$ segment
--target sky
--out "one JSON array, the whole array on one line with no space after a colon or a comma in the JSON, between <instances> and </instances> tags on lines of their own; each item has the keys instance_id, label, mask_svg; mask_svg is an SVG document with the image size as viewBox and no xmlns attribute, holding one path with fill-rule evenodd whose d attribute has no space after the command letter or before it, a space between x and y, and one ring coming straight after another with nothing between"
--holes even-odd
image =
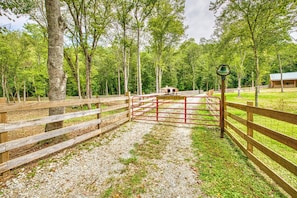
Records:
<instances>
[{"instance_id":1,"label":"sky","mask_svg":"<svg viewBox=\"0 0 297 198\"><path fill-rule=\"evenodd\" d=\"M194 38L197 43L199 42L201 38L203 38L210 39L213 32L214 27L215 23L214 22L215 18L213 13L209 10L209 6L210 0L186 0L185 11L185 24L189 28L185 31L189 38ZM22 27L24 23L28 22L28 17L22 17L15 19L15 22L9 21L6 17L0 16L0 26L4 25L8 27L8 28L20 30Z\"/></svg>"},{"instance_id":2,"label":"sky","mask_svg":"<svg viewBox=\"0 0 297 198\"><path fill-rule=\"evenodd\" d=\"M185 11L185 25L189 26L188 27L186 31L187 36L188 34L188 38L195 38L196 43L199 43L200 39L203 38L210 39L212 34L214 31L215 21L215 17L212 11L209 11L209 8L210 0L186 0Z\"/></svg>"}]
</instances>

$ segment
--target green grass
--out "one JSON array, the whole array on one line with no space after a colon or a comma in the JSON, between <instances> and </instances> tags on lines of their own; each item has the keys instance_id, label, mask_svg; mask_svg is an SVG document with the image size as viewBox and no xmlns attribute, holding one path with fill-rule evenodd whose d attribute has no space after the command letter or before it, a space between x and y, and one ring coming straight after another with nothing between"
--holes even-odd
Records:
<instances>
[{"instance_id":1,"label":"green grass","mask_svg":"<svg viewBox=\"0 0 297 198\"><path fill-rule=\"evenodd\" d=\"M259 107L263 108L267 108L275 110L282 111L295 114L297 113L297 89L295 88L293 89L285 89L285 93L281 93L280 90L272 89L268 89L262 90L259 96ZM253 138L273 151L295 164L297 164L297 154L296 150L289 147L255 131L254 132ZM281 121L254 114L254 121L255 123L290 137L297 139L297 125L291 124ZM259 149L254 148L253 154L263 162L275 172L289 183L295 188L297 188L297 177L293 174L275 162L258 150ZM226 93L226 98L227 102L232 102L236 103L247 104L247 101L251 101L254 102L254 92L245 92L241 93L241 97L237 97L237 93ZM247 117L246 112L233 108L227 106L227 111L244 119ZM247 131L246 126L243 125L232 119L228 116L227 120L244 133ZM230 129L231 134L246 148L247 142Z\"/></svg>"},{"instance_id":2,"label":"green grass","mask_svg":"<svg viewBox=\"0 0 297 198\"><path fill-rule=\"evenodd\" d=\"M282 94L279 90L277 93L275 89L268 89L260 90L258 101L259 103L259 107L272 109L282 111L293 113L297 113L297 89L293 88L295 89L285 89L283 93ZM254 102L256 100L254 99L255 93L253 92L242 92L240 97L237 96L237 93L225 93L227 102L234 102L244 104L248 101Z\"/></svg>"},{"instance_id":3,"label":"green grass","mask_svg":"<svg viewBox=\"0 0 297 198\"><path fill-rule=\"evenodd\" d=\"M237 147L232 143L228 137L222 138L219 137L219 131L216 129L211 129L202 127L198 127L193 130L192 136L193 142L193 146L195 150L195 155L197 159L196 165L199 173L199 178L202 182L202 191L206 196L217 197L285 197L277 188L268 183L255 169Z\"/></svg>"}]
</instances>

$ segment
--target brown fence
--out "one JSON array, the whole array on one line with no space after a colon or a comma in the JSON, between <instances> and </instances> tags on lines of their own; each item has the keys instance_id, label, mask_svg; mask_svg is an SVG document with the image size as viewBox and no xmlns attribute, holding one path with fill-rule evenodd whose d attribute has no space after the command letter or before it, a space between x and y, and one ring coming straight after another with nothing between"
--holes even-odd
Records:
<instances>
[{"instance_id":1,"label":"brown fence","mask_svg":"<svg viewBox=\"0 0 297 198\"><path fill-rule=\"evenodd\" d=\"M245 105L226 102L227 110L226 109L227 118L225 121L225 131L248 157L255 164L289 194L293 197L297 197L297 136L297 114L294 114L254 107L252 102Z\"/></svg>"},{"instance_id":2,"label":"brown fence","mask_svg":"<svg viewBox=\"0 0 297 198\"><path fill-rule=\"evenodd\" d=\"M68 100L57 102L35 102L11 104L0 104L0 172L2 176L7 176L10 170L59 151L89 139L117 127L125 122L129 121L130 111L130 97L115 97L113 98L105 98L78 100ZM52 131L46 132L44 130L47 123L59 122L57 121L63 121L63 128L57 129ZM65 114L60 115L48 116L48 109L53 107L65 107Z\"/></svg>"}]
</instances>

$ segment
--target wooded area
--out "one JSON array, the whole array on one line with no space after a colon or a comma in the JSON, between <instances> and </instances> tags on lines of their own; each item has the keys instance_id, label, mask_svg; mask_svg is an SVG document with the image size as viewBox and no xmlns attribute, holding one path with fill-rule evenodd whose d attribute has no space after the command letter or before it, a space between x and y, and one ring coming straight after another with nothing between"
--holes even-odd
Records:
<instances>
[{"instance_id":1,"label":"wooded area","mask_svg":"<svg viewBox=\"0 0 297 198\"><path fill-rule=\"evenodd\" d=\"M176 87L180 90L200 90L219 89L220 81L215 72L217 66L223 63L230 64L232 73L228 79L227 87L256 86L255 94L257 99L259 85L268 84L270 73L297 71L297 44L291 36L295 31L296 25L296 1L289 0L283 1L262 0L258 1L245 0L239 1L215 1L211 3L210 8L216 15L217 21L212 38L208 40L202 38L199 42L185 36L184 16L185 0L119 0L115 1L99 0L55 0L56 4L61 6L56 18L51 19L46 13L52 13L59 8L53 4L47 5L47 11L43 1L12 0L14 1L0 1L0 11L3 16L12 13L20 15L24 14L29 15L32 22L25 25L23 31L18 31L5 27L0 27L0 62L1 84L0 95L16 101L20 101L32 96L38 98L49 96L51 82L56 83L63 83L67 79L65 92L67 96L75 96L90 98L95 95L122 94L128 91L139 94L157 92L166 85ZM58 35L64 35L64 45L59 47L64 57L63 67L56 74L51 73L52 65L47 65L51 55L49 49L51 33L57 30ZM51 29L49 20L53 20L56 24ZM54 75L59 73L59 77Z\"/></svg>"}]
</instances>

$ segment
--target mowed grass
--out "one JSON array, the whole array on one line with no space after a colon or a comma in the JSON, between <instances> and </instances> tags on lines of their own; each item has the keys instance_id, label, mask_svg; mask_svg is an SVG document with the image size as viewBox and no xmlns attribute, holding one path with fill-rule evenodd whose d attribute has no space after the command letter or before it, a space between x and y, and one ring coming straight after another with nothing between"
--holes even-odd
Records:
<instances>
[{"instance_id":1,"label":"mowed grass","mask_svg":"<svg viewBox=\"0 0 297 198\"><path fill-rule=\"evenodd\" d=\"M266 181L264 177L260 175L243 154L232 142L228 137L222 138L219 137L219 130L201 127L197 127L193 131L192 135L193 145L195 149L195 154L197 161L196 166L199 173L199 178L201 181L201 189L205 196L216 197L286 197L277 188Z\"/></svg>"},{"instance_id":2,"label":"mowed grass","mask_svg":"<svg viewBox=\"0 0 297 198\"><path fill-rule=\"evenodd\" d=\"M207 196L216 197L287 197L283 194L279 190L257 172L253 165L249 162L245 156L233 142L225 135L224 139L219 139L220 131L202 127L196 128L193 132L193 146L196 148L197 164L202 182L202 190ZM267 108L292 113L297 113L297 89L285 90L285 93L275 92L269 92L269 90L262 91L259 96L259 107ZM254 131L254 138L269 148L278 153L282 156L288 159L295 164L297 164L297 151ZM256 123L297 139L297 126L283 122L267 118L260 116L254 115L254 120ZM254 154L263 161L279 175L295 187L297 187L297 176L286 170L259 151L254 148ZM232 102L244 104L248 101L254 101L254 92L241 93L241 97L237 97L237 93L226 93L227 102ZM246 113L242 111L231 108L227 108L229 112L246 119ZM228 118L234 125L246 133L246 127L237 123L233 119ZM246 147L246 142L237 135L233 133L236 138Z\"/></svg>"},{"instance_id":3,"label":"mowed grass","mask_svg":"<svg viewBox=\"0 0 297 198\"><path fill-rule=\"evenodd\" d=\"M260 90L258 101L259 103L259 107L264 108L274 109L275 110L288 112L297 114L297 88L291 88L287 89L284 89L283 93L280 92L280 89L264 89ZM255 93L253 92L241 92L240 97L237 96L237 92L235 93L236 92L232 93L226 93L226 101L229 102L233 102L238 103L245 104L249 101L254 103L255 99Z\"/></svg>"}]
</instances>

